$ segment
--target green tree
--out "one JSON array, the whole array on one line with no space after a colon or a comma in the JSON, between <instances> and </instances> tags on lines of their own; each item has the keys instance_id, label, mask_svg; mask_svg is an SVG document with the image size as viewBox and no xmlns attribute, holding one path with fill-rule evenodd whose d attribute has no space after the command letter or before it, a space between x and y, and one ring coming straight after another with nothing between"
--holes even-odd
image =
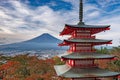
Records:
<instances>
[{"instance_id":1,"label":"green tree","mask_svg":"<svg viewBox=\"0 0 120 80\"><path fill-rule=\"evenodd\" d=\"M107 67L111 70L115 71L120 72L120 46L116 47L113 47L113 48L110 53L113 55L115 55L115 60L114 60L109 63L109 67Z\"/></svg>"},{"instance_id":2,"label":"green tree","mask_svg":"<svg viewBox=\"0 0 120 80\"><path fill-rule=\"evenodd\" d=\"M97 49L97 52L100 53L105 54L109 54L110 52L110 50L105 47L101 47L101 49Z\"/></svg>"}]
</instances>

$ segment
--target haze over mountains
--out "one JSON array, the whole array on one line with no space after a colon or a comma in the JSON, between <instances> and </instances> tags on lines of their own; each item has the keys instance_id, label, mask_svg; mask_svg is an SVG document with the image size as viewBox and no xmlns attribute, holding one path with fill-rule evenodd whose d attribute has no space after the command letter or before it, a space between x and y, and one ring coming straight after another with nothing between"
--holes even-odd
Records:
<instances>
[{"instance_id":1,"label":"haze over mountains","mask_svg":"<svg viewBox=\"0 0 120 80\"><path fill-rule=\"evenodd\" d=\"M1 45L0 47L0 51L5 51L20 50L24 51L29 50L42 50L55 49L60 50L61 49L65 49L60 47L59 48L58 43L59 43L62 41L58 39L47 33L45 33L37 37L30 40L29 40L22 42L16 43L5 45Z\"/></svg>"},{"instance_id":2,"label":"haze over mountains","mask_svg":"<svg viewBox=\"0 0 120 80\"><path fill-rule=\"evenodd\" d=\"M37 51L38 52L40 50L67 50L67 47L61 47L57 45L62 42L60 39L58 39L47 33L45 33L41 35L32 39L25 41L17 43L9 44L5 45L1 45L0 47L0 51L4 52L2 53L8 52L6 53L11 53L16 52L16 53L20 51L20 52L27 51ZM111 47L113 46L102 46L108 48L109 49L113 48ZM97 47L99 46L95 47L98 49L101 49L101 46Z\"/></svg>"}]
</instances>

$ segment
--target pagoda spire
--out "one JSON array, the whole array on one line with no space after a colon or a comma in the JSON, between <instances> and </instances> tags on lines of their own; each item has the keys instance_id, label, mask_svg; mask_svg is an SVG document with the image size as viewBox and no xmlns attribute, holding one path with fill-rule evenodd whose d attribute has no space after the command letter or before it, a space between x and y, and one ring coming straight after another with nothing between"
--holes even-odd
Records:
<instances>
[{"instance_id":1,"label":"pagoda spire","mask_svg":"<svg viewBox=\"0 0 120 80\"><path fill-rule=\"evenodd\" d=\"M83 20L83 0L80 0L80 4L79 7L80 5L79 10L79 19L81 23Z\"/></svg>"},{"instance_id":2,"label":"pagoda spire","mask_svg":"<svg viewBox=\"0 0 120 80\"><path fill-rule=\"evenodd\" d=\"M84 24L83 19L83 0L80 0L79 9L79 21L78 25L83 24Z\"/></svg>"}]
</instances>

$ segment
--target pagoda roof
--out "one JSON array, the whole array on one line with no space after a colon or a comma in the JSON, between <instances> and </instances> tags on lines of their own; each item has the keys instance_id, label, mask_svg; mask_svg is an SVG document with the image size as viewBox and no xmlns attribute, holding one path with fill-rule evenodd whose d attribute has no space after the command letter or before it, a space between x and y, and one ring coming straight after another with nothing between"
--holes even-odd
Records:
<instances>
[{"instance_id":1,"label":"pagoda roof","mask_svg":"<svg viewBox=\"0 0 120 80\"><path fill-rule=\"evenodd\" d=\"M65 28L63 30L60 34L61 35L71 34L73 31L77 29L78 30L91 30L91 33L94 34L105 30L109 30L110 28L109 29L110 25L87 25L83 23L84 24L73 25L65 24ZM99 31L97 30L100 29ZM96 29L96 30L95 31L95 29Z\"/></svg>"},{"instance_id":2,"label":"pagoda roof","mask_svg":"<svg viewBox=\"0 0 120 80\"><path fill-rule=\"evenodd\" d=\"M120 75L120 73L108 71L109 70L104 70L96 67L92 68L93 67L89 68L81 68L73 67L73 68L66 64L67 65L60 65L54 66L55 69L58 76L64 77L67 78L96 78L107 77L111 77Z\"/></svg>"},{"instance_id":3,"label":"pagoda roof","mask_svg":"<svg viewBox=\"0 0 120 80\"><path fill-rule=\"evenodd\" d=\"M99 53L91 53L93 52L81 53L73 52L71 53L66 53L65 55L61 56L62 58L69 59L103 59L114 58L116 56L110 55Z\"/></svg>"},{"instance_id":4,"label":"pagoda roof","mask_svg":"<svg viewBox=\"0 0 120 80\"><path fill-rule=\"evenodd\" d=\"M111 42L113 40L108 40L96 39L72 39L68 40L64 40L63 43L59 44L61 46L67 45L71 43L85 43L83 44L88 43L97 43L95 44L99 43L104 44Z\"/></svg>"},{"instance_id":5,"label":"pagoda roof","mask_svg":"<svg viewBox=\"0 0 120 80\"><path fill-rule=\"evenodd\" d=\"M67 26L75 28L106 28L111 26L109 25L87 25L83 23L83 24L74 25L66 24L64 25Z\"/></svg>"},{"instance_id":6,"label":"pagoda roof","mask_svg":"<svg viewBox=\"0 0 120 80\"><path fill-rule=\"evenodd\" d=\"M64 41L73 42L86 42L90 43L99 42L108 42L113 40L108 40L96 39L69 39L71 40L66 40Z\"/></svg>"}]
</instances>

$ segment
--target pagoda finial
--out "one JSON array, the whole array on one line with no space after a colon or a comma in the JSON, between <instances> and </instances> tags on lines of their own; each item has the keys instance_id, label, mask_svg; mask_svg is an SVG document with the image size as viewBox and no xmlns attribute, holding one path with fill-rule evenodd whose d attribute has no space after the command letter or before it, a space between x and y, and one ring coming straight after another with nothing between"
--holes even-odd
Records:
<instances>
[{"instance_id":1,"label":"pagoda finial","mask_svg":"<svg viewBox=\"0 0 120 80\"><path fill-rule=\"evenodd\" d=\"M79 23L77 24L84 24L83 19L83 0L80 0L79 9Z\"/></svg>"},{"instance_id":2,"label":"pagoda finial","mask_svg":"<svg viewBox=\"0 0 120 80\"><path fill-rule=\"evenodd\" d=\"M79 10L79 19L81 23L83 19L83 0L80 0L80 4L79 7L80 5Z\"/></svg>"}]
</instances>

